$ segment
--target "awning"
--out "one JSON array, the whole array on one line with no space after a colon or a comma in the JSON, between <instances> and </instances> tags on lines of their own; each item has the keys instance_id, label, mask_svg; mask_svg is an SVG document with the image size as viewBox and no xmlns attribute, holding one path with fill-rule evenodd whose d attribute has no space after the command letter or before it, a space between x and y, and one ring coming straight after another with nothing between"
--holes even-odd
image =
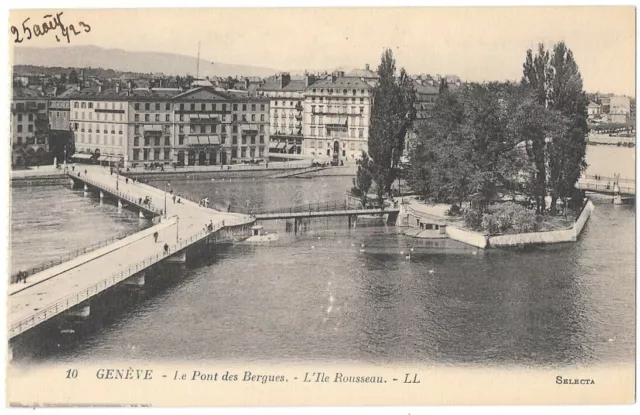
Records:
<instances>
[{"instance_id":1,"label":"awning","mask_svg":"<svg viewBox=\"0 0 640 415\"><path fill-rule=\"evenodd\" d=\"M281 142L278 142L270 141L269 146L269 148L277 149L280 143Z\"/></svg>"},{"instance_id":2,"label":"awning","mask_svg":"<svg viewBox=\"0 0 640 415\"><path fill-rule=\"evenodd\" d=\"M288 144L286 148L286 151L289 152L294 146L294 144Z\"/></svg>"},{"instance_id":3,"label":"awning","mask_svg":"<svg viewBox=\"0 0 640 415\"><path fill-rule=\"evenodd\" d=\"M198 146L219 145L220 143L220 137L217 135L200 135L198 136L188 136L188 144L192 146Z\"/></svg>"},{"instance_id":4,"label":"awning","mask_svg":"<svg viewBox=\"0 0 640 415\"><path fill-rule=\"evenodd\" d=\"M82 159L90 159L94 156L91 154L80 153L76 153L72 155L71 158Z\"/></svg>"},{"instance_id":5,"label":"awning","mask_svg":"<svg viewBox=\"0 0 640 415\"><path fill-rule=\"evenodd\" d=\"M161 132L162 130L162 125L158 124L154 124L150 125L144 125L144 131L157 131Z\"/></svg>"},{"instance_id":6,"label":"awning","mask_svg":"<svg viewBox=\"0 0 640 415\"><path fill-rule=\"evenodd\" d=\"M114 156L109 156L111 157L107 157L106 161L111 162L118 162L122 160L122 157Z\"/></svg>"},{"instance_id":7,"label":"awning","mask_svg":"<svg viewBox=\"0 0 640 415\"><path fill-rule=\"evenodd\" d=\"M105 155L102 155L96 160L101 161L108 161L108 159L109 157Z\"/></svg>"}]
</instances>

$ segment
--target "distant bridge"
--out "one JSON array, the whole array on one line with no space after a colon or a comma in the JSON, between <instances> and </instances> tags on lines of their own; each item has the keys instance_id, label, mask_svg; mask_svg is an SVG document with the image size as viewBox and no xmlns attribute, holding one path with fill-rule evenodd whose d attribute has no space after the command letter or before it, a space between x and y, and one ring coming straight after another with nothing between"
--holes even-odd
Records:
<instances>
[{"instance_id":1,"label":"distant bridge","mask_svg":"<svg viewBox=\"0 0 640 415\"><path fill-rule=\"evenodd\" d=\"M636 192L635 185L635 180L631 179L624 179L599 176L585 176L580 179L576 185L576 188L581 190L600 193L604 194L626 196L635 196Z\"/></svg>"}]
</instances>

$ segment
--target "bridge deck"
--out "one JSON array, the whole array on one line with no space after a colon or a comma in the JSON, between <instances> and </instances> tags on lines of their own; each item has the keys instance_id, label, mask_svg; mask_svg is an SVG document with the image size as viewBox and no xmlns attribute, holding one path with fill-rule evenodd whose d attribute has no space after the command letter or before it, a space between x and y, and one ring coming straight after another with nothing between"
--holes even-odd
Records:
<instances>
[{"instance_id":1,"label":"bridge deck","mask_svg":"<svg viewBox=\"0 0 640 415\"><path fill-rule=\"evenodd\" d=\"M587 179L582 178L576 185L577 189L612 195L614 194L614 183L610 181ZM635 195L635 182L621 182L618 186L619 191L620 195Z\"/></svg>"},{"instance_id":2,"label":"bridge deck","mask_svg":"<svg viewBox=\"0 0 640 415\"><path fill-rule=\"evenodd\" d=\"M176 222L158 228L159 238L156 244L151 234L143 235L136 234L115 243L128 242L114 249L101 249L88 254L77 264L60 264L61 272L48 276L49 269L28 277L29 284L16 283L9 288L8 311L10 337L13 337L89 298L99 292L164 259L163 247L166 242L170 247L170 253L176 252L210 234L204 230L205 225L213 222L215 232L224 224L230 226L251 223L254 219L247 215L220 212L200 207L195 203L185 200L179 204L174 204L167 194L167 215L176 217ZM120 177L119 189L116 191L116 175L112 176L101 167L87 167L87 176L83 172L80 177L74 176L75 180L81 180L112 194L120 194L132 199L149 196L154 206L164 206L165 192L147 185L130 182L126 184L124 178ZM78 261L77 257L70 261Z\"/></svg>"},{"instance_id":3,"label":"bridge deck","mask_svg":"<svg viewBox=\"0 0 640 415\"><path fill-rule=\"evenodd\" d=\"M394 213L398 213L400 209L354 209L348 210L307 211L309 212L288 212L272 213L256 214L255 218L259 220L282 219L307 218L320 217L360 215L372 215Z\"/></svg>"}]
</instances>

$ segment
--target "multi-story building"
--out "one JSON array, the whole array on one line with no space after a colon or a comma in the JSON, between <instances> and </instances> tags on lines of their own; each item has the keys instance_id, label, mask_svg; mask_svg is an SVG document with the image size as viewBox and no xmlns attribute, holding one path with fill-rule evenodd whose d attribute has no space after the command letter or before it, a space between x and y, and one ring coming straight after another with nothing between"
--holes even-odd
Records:
<instances>
[{"instance_id":1,"label":"multi-story building","mask_svg":"<svg viewBox=\"0 0 640 415\"><path fill-rule=\"evenodd\" d=\"M23 87L13 87L13 101L11 107L11 133L12 155L12 165L18 166L43 164L49 162L49 138L48 101L41 92Z\"/></svg>"},{"instance_id":2,"label":"multi-story building","mask_svg":"<svg viewBox=\"0 0 640 415\"><path fill-rule=\"evenodd\" d=\"M269 126L269 99L249 96L245 93L237 93L211 87L201 87L186 91L173 98L175 111L174 140L175 162L180 165L205 165L226 164L262 160L268 160Z\"/></svg>"},{"instance_id":3,"label":"multi-story building","mask_svg":"<svg viewBox=\"0 0 640 415\"><path fill-rule=\"evenodd\" d=\"M71 99L71 123L76 135L76 159L105 164L116 163L128 168L154 164L203 165L227 164L267 158L269 137L268 126L268 99L249 98L246 94L236 94L209 87L200 87L185 91L176 88L122 89L117 85L115 89L89 88L76 92Z\"/></svg>"},{"instance_id":4,"label":"multi-story building","mask_svg":"<svg viewBox=\"0 0 640 415\"><path fill-rule=\"evenodd\" d=\"M268 80L257 89L258 96L270 98L270 105L269 128L271 140L270 144L272 152L279 153L302 154L303 140L303 103L305 90L317 79L312 75L305 75L303 79L291 79L290 73L282 73Z\"/></svg>"},{"instance_id":5,"label":"multi-story building","mask_svg":"<svg viewBox=\"0 0 640 415\"><path fill-rule=\"evenodd\" d=\"M73 130L70 121L70 108L71 102L69 97L76 90L70 89L61 92L59 87L55 87L52 95L49 99L48 112L50 130L49 139L49 150L54 158L61 163L74 153L73 142Z\"/></svg>"},{"instance_id":6,"label":"multi-story building","mask_svg":"<svg viewBox=\"0 0 640 415\"><path fill-rule=\"evenodd\" d=\"M434 107L439 94L439 87L435 81L431 78L419 78L414 84L416 95L416 99L414 103L414 107L416 111L416 120L412 129L408 130L405 140L405 147L403 153L404 156L408 156L414 146L416 137L417 136L416 131L420 125L420 121L426 118L430 110Z\"/></svg>"},{"instance_id":7,"label":"multi-story building","mask_svg":"<svg viewBox=\"0 0 640 415\"><path fill-rule=\"evenodd\" d=\"M373 87L359 77L346 77L343 72L336 72L325 79L315 82L306 89L303 107L303 154L316 158L328 158L335 162L344 161L354 161L360 157L362 151L367 151L368 133Z\"/></svg>"}]
</instances>

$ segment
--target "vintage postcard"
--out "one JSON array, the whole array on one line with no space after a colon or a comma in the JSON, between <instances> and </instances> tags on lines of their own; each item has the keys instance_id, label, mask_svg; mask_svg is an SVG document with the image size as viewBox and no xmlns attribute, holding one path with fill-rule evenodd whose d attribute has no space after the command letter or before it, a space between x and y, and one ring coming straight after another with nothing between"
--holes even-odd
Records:
<instances>
[{"instance_id":1,"label":"vintage postcard","mask_svg":"<svg viewBox=\"0 0 640 415\"><path fill-rule=\"evenodd\" d=\"M6 108L8 220L6 401L8 406L237 406L625 404L635 403L636 302L635 189L636 102L635 7L296 8L16 9L9 12L9 104Z\"/></svg>"}]
</instances>

